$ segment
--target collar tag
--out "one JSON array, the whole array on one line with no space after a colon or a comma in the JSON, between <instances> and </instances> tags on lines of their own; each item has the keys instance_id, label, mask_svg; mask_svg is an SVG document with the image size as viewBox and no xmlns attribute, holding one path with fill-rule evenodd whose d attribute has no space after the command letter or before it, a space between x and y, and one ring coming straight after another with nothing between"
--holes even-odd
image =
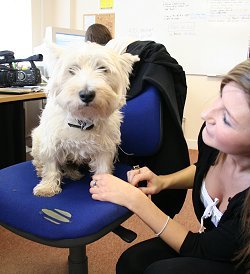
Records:
<instances>
[{"instance_id":1,"label":"collar tag","mask_svg":"<svg viewBox=\"0 0 250 274\"><path fill-rule=\"evenodd\" d=\"M90 120L83 120L85 121L79 120L77 118L76 123L72 123L68 122L68 125L71 127L79 128L83 131L84 130L89 130L93 128L94 126L93 122Z\"/></svg>"},{"instance_id":2,"label":"collar tag","mask_svg":"<svg viewBox=\"0 0 250 274\"><path fill-rule=\"evenodd\" d=\"M90 120L84 120L86 121L78 120L77 121L82 131L83 130L87 130L93 128L94 125L93 124Z\"/></svg>"}]
</instances>

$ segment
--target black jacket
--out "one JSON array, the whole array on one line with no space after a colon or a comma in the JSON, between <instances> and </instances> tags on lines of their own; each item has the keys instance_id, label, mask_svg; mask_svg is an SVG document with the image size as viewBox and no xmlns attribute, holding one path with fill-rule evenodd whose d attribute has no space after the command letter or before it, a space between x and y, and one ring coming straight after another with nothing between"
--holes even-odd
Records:
<instances>
[{"instance_id":1,"label":"black jacket","mask_svg":"<svg viewBox=\"0 0 250 274\"><path fill-rule=\"evenodd\" d=\"M156 87L160 93L162 99L163 121L163 132L162 145L160 149L155 155L148 157L134 157L125 155L120 151L119 159L133 165L148 166L151 170L157 174L168 174L184 168L189 165L189 159L188 150L183 133L181 124L186 96L187 90L185 73L182 68L175 59L170 56L163 45L150 41L137 41L127 46L127 52L140 57L140 61L135 63L130 81L130 89L127 94L127 99L129 100L145 90L145 87L150 84ZM153 196L152 199L161 209L172 217L180 211L186 196L186 190L167 190Z\"/></svg>"}]
</instances>

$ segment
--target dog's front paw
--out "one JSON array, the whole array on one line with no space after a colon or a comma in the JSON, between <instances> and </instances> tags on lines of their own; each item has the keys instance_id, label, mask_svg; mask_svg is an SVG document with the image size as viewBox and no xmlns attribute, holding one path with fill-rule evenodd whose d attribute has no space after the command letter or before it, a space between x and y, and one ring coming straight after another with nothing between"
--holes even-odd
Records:
<instances>
[{"instance_id":1,"label":"dog's front paw","mask_svg":"<svg viewBox=\"0 0 250 274\"><path fill-rule=\"evenodd\" d=\"M55 195L60 193L62 191L61 187L57 184L52 184L54 185L49 184L39 183L39 184L35 186L33 190L33 194L36 196L45 197L51 197Z\"/></svg>"}]
</instances>

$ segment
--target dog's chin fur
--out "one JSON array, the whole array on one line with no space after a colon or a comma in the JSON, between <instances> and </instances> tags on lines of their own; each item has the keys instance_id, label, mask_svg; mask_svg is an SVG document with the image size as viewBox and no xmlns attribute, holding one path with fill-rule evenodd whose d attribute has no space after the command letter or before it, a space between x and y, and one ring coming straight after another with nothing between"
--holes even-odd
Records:
<instances>
[{"instance_id":1,"label":"dog's chin fur","mask_svg":"<svg viewBox=\"0 0 250 274\"><path fill-rule=\"evenodd\" d=\"M38 176L41 177L41 182L34 188L33 193L38 196L52 196L61 192L61 181L63 176L69 177L75 180L80 179L82 175L75 167L84 164L88 164L91 174L113 173L113 162L117 151L117 147L120 143L120 125L122 121L122 115L119 109L125 104L126 90L129 86L129 75L132 70L132 64L140 59L129 54L119 55L107 48L93 43L87 43L80 48L62 49L50 44L50 60L53 68L48 85L48 97L46 106L42 113L39 126L32 131L32 149L33 163L36 168ZM75 125L80 121L92 124L92 129L83 129L68 125L69 123ZM80 98L80 94L87 95L94 92L95 96L91 100L85 101Z\"/></svg>"}]
</instances>

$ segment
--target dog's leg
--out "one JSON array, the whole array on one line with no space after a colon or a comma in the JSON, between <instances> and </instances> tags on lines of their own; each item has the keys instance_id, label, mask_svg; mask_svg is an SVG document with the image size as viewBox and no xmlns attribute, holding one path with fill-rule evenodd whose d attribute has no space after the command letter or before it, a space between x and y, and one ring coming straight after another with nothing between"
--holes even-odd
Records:
<instances>
[{"instance_id":1,"label":"dog's leg","mask_svg":"<svg viewBox=\"0 0 250 274\"><path fill-rule=\"evenodd\" d=\"M42 163L40 159L40 141L38 133L38 129L34 129L32 132L32 146L31 155L33 158L32 162L36 169L37 175L38 177L42 177L42 173L43 167Z\"/></svg>"},{"instance_id":2,"label":"dog's leg","mask_svg":"<svg viewBox=\"0 0 250 274\"><path fill-rule=\"evenodd\" d=\"M36 169L37 175L38 177L42 177L42 173L43 167L40 161L36 159L35 159L33 160L32 161L32 162Z\"/></svg>"},{"instance_id":3,"label":"dog's leg","mask_svg":"<svg viewBox=\"0 0 250 274\"><path fill-rule=\"evenodd\" d=\"M93 157L91 161L89 164L91 170L94 174L98 174L107 173L111 174L113 170L113 163L114 155L111 153L99 153L101 154L96 155L94 159Z\"/></svg>"},{"instance_id":4,"label":"dog's leg","mask_svg":"<svg viewBox=\"0 0 250 274\"><path fill-rule=\"evenodd\" d=\"M44 164L42 174L42 179L40 183L36 186L34 187L33 191L34 195L39 196L50 197L61 192L61 186L60 188L61 180L61 173L57 166L57 162L51 162Z\"/></svg>"}]
</instances>

